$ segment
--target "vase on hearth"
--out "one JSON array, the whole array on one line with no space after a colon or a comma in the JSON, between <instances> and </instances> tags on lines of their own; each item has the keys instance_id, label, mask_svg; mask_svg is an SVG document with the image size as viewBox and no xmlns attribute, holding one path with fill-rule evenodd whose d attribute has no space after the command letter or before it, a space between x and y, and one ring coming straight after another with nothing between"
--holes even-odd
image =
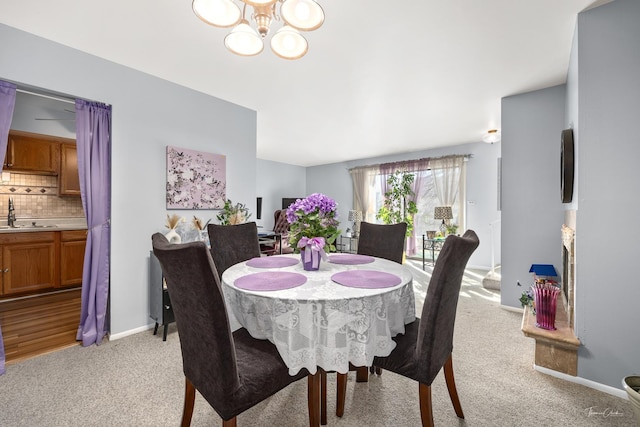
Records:
<instances>
[{"instance_id":1,"label":"vase on hearth","mask_svg":"<svg viewBox=\"0 0 640 427\"><path fill-rule=\"evenodd\" d=\"M537 283L532 286L534 296L536 316L536 326L542 329L551 330L555 330L555 320L557 305L557 297L560 291L560 288L552 284L547 283L541 284Z\"/></svg>"}]
</instances>

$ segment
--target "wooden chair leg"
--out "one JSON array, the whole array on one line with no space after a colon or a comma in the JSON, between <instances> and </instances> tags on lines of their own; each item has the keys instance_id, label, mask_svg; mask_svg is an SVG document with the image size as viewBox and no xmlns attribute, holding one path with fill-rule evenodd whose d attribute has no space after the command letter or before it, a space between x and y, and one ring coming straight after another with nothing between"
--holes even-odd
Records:
<instances>
[{"instance_id":1,"label":"wooden chair leg","mask_svg":"<svg viewBox=\"0 0 640 427\"><path fill-rule=\"evenodd\" d=\"M314 375L308 374L308 401L309 419L309 423L310 427L319 427L320 425L320 369Z\"/></svg>"},{"instance_id":2,"label":"wooden chair leg","mask_svg":"<svg viewBox=\"0 0 640 427\"><path fill-rule=\"evenodd\" d=\"M452 363L452 356L450 355L444 366L444 370L445 378L449 394L457 416L460 418L464 419L464 415L459 399L456 388Z\"/></svg>"},{"instance_id":3,"label":"wooden chair leg","mask_svg":"<svg viewBox=\"0 0 640 427\"><path fill-rule=\"evenodd\" d=\"M223 427L237 427L237 417L234 417L229 420L223 420Z\"/></svg>"},{"instance_id":4,"label":"wooden chair leg","mask_svg":"<svg viewBox=\"0 0 640 427\"><path fill-rule=\"evenodd\" d=\"M338 372L337 377L336 412L336 416L341 417L344 415L345 403L346 395L347 381L348 375L339 373Z\"/></svg>"},{"instance_id":5,"label":"wooden chair leg","mask_svg":"<svg viewBox=\"0 0 640 427\"><path fill-rule=\"evenodd\" d=\"M354 370L356 370L356 382L368 382L368 377L369 371L368 367L364 366L362 367L358 367Z\"/></svg>"},{"instance_id":6,"label":"wooden chair leg","mask_svg":"<svg viewBox=\"0 0 640 427\"><path fill-rule=\"evenodd\" d=\"M321 425L327 425L327 373L322 368L318 368L321 372L321 387L320 394L321 398L320 407L320 419Z\"/></svg>"},{"instance_id":7,"label":"wooden chair leg","mask_svg":"<svg viewBox=\"0 0 640 427\"><path fill-rule=\"evenodd\" d=\"M425 427L433 427L434 425L432 409L431 390L430 386L419 382L419 399L421 416L422 426Z\"/></svg>"},{"instance_id":8,"label":"wooden chair leg","mask_svg":"<svg viewBox=\"0 0 640 427\"><path fill-rule=\"evenodd\" d=\"M189 427L191 422L194 407L195 399L195 393L196 391L194 385L185 376L185 393L181 427Z\"/></svg>"}]
</instances>

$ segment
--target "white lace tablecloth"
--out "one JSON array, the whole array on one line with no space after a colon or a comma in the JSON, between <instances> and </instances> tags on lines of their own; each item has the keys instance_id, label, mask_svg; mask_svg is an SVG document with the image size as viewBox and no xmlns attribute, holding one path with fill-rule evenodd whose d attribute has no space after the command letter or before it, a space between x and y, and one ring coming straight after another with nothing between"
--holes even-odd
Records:
<instances>
[{"instance_id":1,"label":"white lace tablecloth","mask_svg":"<svg viewBox=\"0 0 640 427\"><path fill-rule=\"evenodd\" d=\"M255 339L267 339L274 343L293 376L303 368L314 374L318 366L328 371L348 372L349 362L356 366L371 366L374 356L388 356L395 346L392 337L405 331L405 324L415 321L415 301L411 273L408 267L377 257L373 263L354 265L336 264L322 261L318 271L304 271L301 262L289 267L275 268L256 268L247 266L245 262L237 264L225 271L222 277L223 289L230 318L246 328ZM304 274L308 279L303 285L289 289L274 291L253 291L237 288L234 284L235 280L243 276L264 271L284 271ZM338 272L357 269L382 271L393 274L401 278L400 284L392 287L373 289L346 287L332 281L331 276ZM300 255L280 255L299 259Z\"/></svg>"}]
</instances>

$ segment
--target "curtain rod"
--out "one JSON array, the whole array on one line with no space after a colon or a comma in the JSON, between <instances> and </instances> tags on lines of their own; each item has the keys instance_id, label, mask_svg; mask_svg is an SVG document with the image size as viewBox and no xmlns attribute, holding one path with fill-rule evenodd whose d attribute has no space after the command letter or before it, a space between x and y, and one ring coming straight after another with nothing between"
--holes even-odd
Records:
<instances>
[{"instance_id":1,"label":"curtain rod","mask_svg":"<svg viewBox=\"0 0 640 427\"><path fill-rule=\"evenodd\" d=\"M462 157L468 160L474 156L471 154L465 154L461 155L455 154L451 154L453 155L448 155L437 157L414 159L403 160L392 162L388 162L376 164L368 165L356 166L346 169L350 171L355 169L366 168L373 168L378 167L383 164L389 164L411 162L415 162L429 160L437 160L449 158Z\"/></svg>"},{"instance_id":2,"label":"curtain rod","mask_svg":"<svg viewBox=\"0 0 640 427\"><path fill-rule=\"evenodd\" d=\"M30 91L18 88L17 87L16 91L22 93L41 97L53 100L67 103L76 105L75 104L75 100L71 100L71 99L54 96L44 94Z\"/></svg>"}]
</instances>

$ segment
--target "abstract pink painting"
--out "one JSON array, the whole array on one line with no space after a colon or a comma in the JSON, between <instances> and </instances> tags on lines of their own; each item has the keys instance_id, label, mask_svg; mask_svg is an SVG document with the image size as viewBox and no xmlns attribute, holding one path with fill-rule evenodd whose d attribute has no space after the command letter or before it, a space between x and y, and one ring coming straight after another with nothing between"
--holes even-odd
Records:
<instances>
[{"instance_id":1,"label":"abstract pink painting","mask_svg":"<svg viewBox=\"0 0 640 427\"><path fill-rule=\"evenodd\" d=\"M167 209L221 209L226 199L226 156L175 147L167 146L167 172L166 195Z\"/></svg>"}]
</instances>

